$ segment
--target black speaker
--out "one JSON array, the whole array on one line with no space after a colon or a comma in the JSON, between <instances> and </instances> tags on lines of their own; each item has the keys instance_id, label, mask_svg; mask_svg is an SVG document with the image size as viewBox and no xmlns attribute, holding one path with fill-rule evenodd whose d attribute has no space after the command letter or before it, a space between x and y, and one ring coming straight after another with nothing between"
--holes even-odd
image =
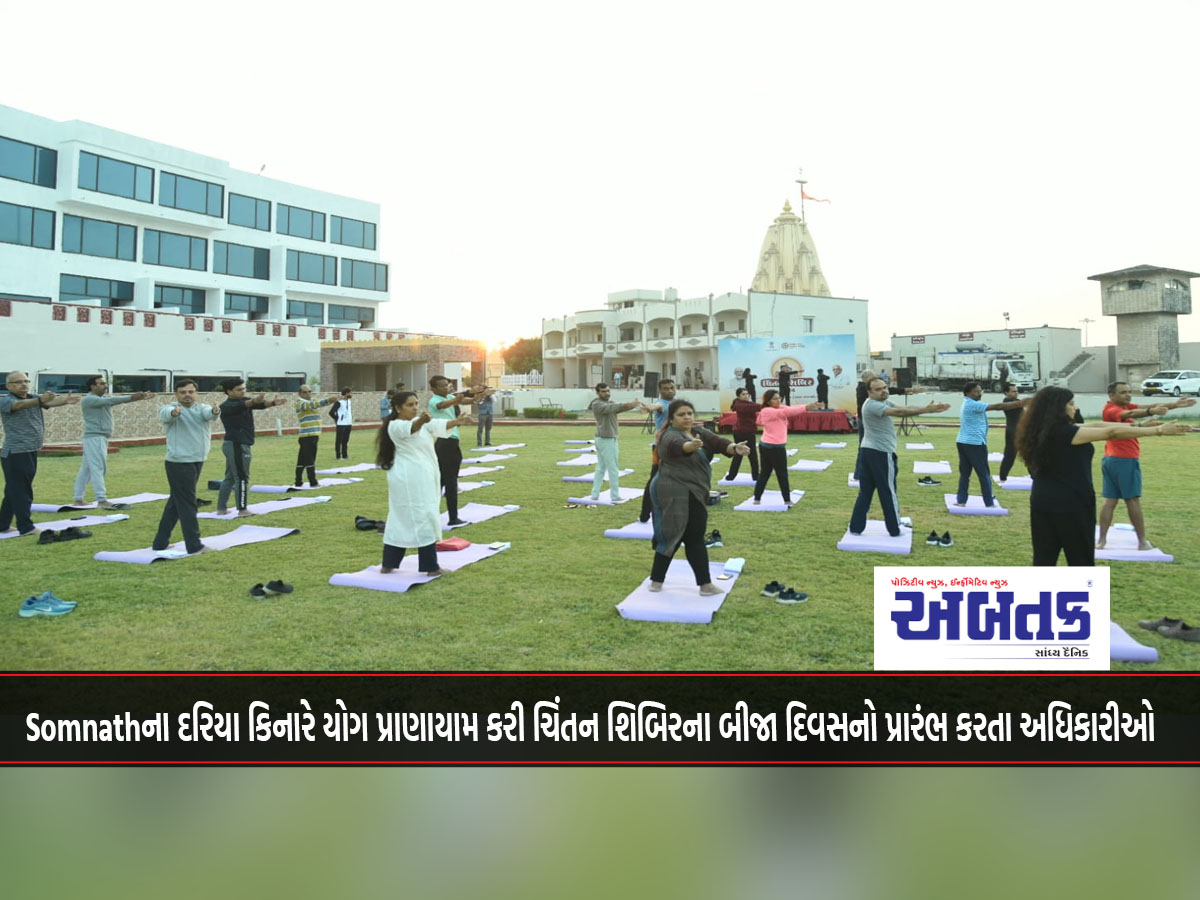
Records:
<instances>
[{"instance_id":1,"label":"black speaker","mask_svg":"<svg viewBox=\"0 0 1200 900\"><path fill-rule=\"evenodd\" d=\"M659 373L655 372L646 372L644 378L644 398L658 398L658 393Z\"/></svg>"},{"instance_id":2,"label":"black speaker","mask_svg":"<svg viewBox=\"0 0 1200 900\"><path fill-rule=\"evenodd\" d=\"M896 382L897 387L903 390L907 390L913 388L913 375L910 369L906 368L900 368L896 370L897 379Z\"/></svg>"}]
</instances>

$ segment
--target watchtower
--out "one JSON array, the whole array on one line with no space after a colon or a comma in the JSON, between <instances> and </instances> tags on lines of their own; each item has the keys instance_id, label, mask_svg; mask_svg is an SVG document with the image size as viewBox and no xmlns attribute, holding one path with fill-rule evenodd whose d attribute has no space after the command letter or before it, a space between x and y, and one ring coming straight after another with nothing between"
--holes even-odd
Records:
<instances>
[{"instance_id":1,"label":"watchtower","mask_svg":"<svg viewBox=\"0 0 1200 900\"><path fill-rule=\"evenodd\" d=\"M1178 315L1192 313L1190 279L1200 277L1200 273L1145 265L1089 276L1088 278L1100 282L1102 293L1102 314L1117 317L1117 337L1116 360L1119 376L1131 383L1136 383L1160 369L1177 367L1179 363Z\"/></svg>"}]
</instances>

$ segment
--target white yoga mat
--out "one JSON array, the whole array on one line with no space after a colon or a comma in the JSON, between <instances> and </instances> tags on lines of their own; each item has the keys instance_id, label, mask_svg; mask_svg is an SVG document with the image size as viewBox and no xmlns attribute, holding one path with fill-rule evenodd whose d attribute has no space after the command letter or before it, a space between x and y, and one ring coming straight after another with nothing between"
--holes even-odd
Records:
<instances>
[{"instance_id":1,"label":"white yoga mat","mask_svg":"<svg viewBox=\"0 0 1200 900\"><path fill-rule=\"evenodd\" d=\"M1110 656L1112 660L1141 662L1158 662L1158 651L1154 648L1143 645L1133 638L1120 626L1114 622L1110 622Z\"/></svg>"},{"instance_id":2,"label":"white yoga mat","mask_svg":"<svg viewBox=\"0 0 1200 900\"><path fill-rule=\"evenodd\" d=\"M822 442L814 445L814 448L821 449L837 449L844 448L847 446L846 442Z\"/></svg>"},{"instance_id":3,"label":"white yoga mat","mask_svg":"<svg viewBox=\"0 0 1200 900\"><path fill-rule=\"evenodd\" d=\"M378 469L378 465L371 463L361 463L356 465L325 469L319 469L315 470L317 474L345 474Z\"/></svg>"},{"instance_id":4,"label":"white yoga mat","mask_svg":"<svg viewBox=\"0 0 1200 900\"><path fill-rule=\"evenodd\" d=\"M505 466L468 466L466 467L460 467L459 473L459 477L486 474L503 470Z\"/></svg>"},{"instance_id":5,"label":"white yoga mat","mask_svg":"<svg viewBox=\"0 0 1200 900\"><path fill-rule=\"evenodd\" d=\"M792 465L787 467L789 471L823 471L829 468L832 464L833 460L819 460L799 459Z\"/></svg>"},{"instance_id":6,"label":"white yoga mat","mask_svg":"<svg viewBox=\"0 0 1200 900\"><path fill-rule=\"evenodd\" d=\"M777 490L765 490L760 503L755 505L751 496L733 508L738 511L757 512L782 512L788 510L781 492ZM801 490L791 490L790 494L793 504L797 502L803 497L805 492Z\"/></svg>"},{"instance_id":7,"label":"white yoga mat","mask_svg":"<svg viewBox=\"0 0 1200 900\"><path fill-rule=\"evenodd\" d=\"M427 576L418 572L418 556L416 550L409 550L395 572L385 575L381 573L378 564L357 572L335 574L329 578L329 585L361 587L366 589L400 593L405 592L414 585L427 583L441 576ZM505 544L502 548L492 549L488 544L472 543L469 547L456 551L439 551L437 555L439 567L451 572L470 564L497 554L511 545Z\"/></svg>"},{"instance_id":8,"label":"white yoga mat","mask_svg":"<svg viewBox=\"0 0 1200 900\"><path fill-rule=\"evenodd\" d=\"M912 529L901 527L901 534L895 538L888 534L885 523L880 520L868 520L862 535L853 535L848 528L837 544L837 550L853 552L874 552L898 555L910 555L912 544Z\"/></svg>"},{"instance_id":9,"label":"white yoga mat","mask_svg":"<svg viewBox=\"0 0 1200 900\"><path fill-rule=\"evenodd\" d=\"M481 488L494 485L495 481L489 481L485 480L476 482L474 481L464 481L460 480L458 483L458 491L460 494Z\"/></svg>"},{"instance_id":10,"label":"white yoga mat","mask_svg":"<svg viewBox=\"0 0 1200 900\"><path fill-rule=\"evenodd\" d=\"M298 533L300 529L249 525L244 525L226 534L203 537L204 550L191 556L198 556L239 546L258 543ZM160 561L189 557L181 540L163 551L156 551L150 548L145 548L129 551L102 551L94 555L94 560L144 564L148 564Z\"/></svg>"},{"instance_id":11,"label":"white yoga mat","mask_svg":"<svg viewBox=\"0 0 1200 900\"><path fill-rule=\"evenodd\" d=\"M987 461L990 463L999 463L1003 461L1003 454L996 452L990 452L987 456Z\"/></svg>"},{"instance_id":12,"label":"white yoga mat","mask_svg":"<svg viewBox=\"0 0 1200 900\"><path fill-rule=\"evenodd\" d=\"M594 444L594 440L566 440L565 443L575 445L589 445Z\"/></svg>"},{"instance_id":13,"label":"white yoga mat","mask_svg":"<svg viewBox=\"0 0 1200 900\"><path fill-rule=\"evenodd\" d=\"M944 460L940 461L929 461L917 460L913 462L913 474L952 474L952 469L950 463Z\"/></svg>"},{"instance_id":14,"label":"white yoga mat","mask_svg":"<svg viewBox=\"0 0 1200 900\"><path fill-rule=\"evenodd\" d=\"M99 508L98 503L93 502L76 505L72 504L50 504L32 503L31 512L61 512L91 510ZM119 498L109 498L109 502L131 505L168 499L168 495L147 492Z\"/></svg>"},{"instance_id":15,"label":"white yoga mat","mask_svg":"<svg viewBox=\"0 0 1200 900\"><path fill-rule=\"evenodd\" d=\"M998 498L993 498L993 507L989 508L984 505L982 497L975 495L968 495L966 507L959 507L955 505L956 499L956 494L944 494L944 501L947 509L951 514L960 515L983 516L1009 516L1009 510L1000 505Z\"/></svg>"},{"instance_id":16,"label":"white yoga mat","mask_svg":"<svg viewBox=\"0 0 1200 900\"><path fill-rule=\"evenodd\" d=\"M753 486L755 481L750 472L742 470L731 481L728 477L728 473L718 480L718 484L725 486L734 485Z\"/></svg>"},{"instance_id":17,"label":"white yoga mat","mask_svg":"<svg viewBox=\"0 0 1200 900\"><path fill-rule=\"evenodd\" d=\"M594 472L589 474L574 476L563 476L562 480L565 482L580 483L594 483ZM623 477L633 474L635 470L631 469L623 469L618 472L618 477ZM605 483L609 482L609 477L606 472L602 481Z\"/></svg>"},{"instance_id":18,"label":"white yoga mat","mask_svg":"<svg viewBox=\"0 0 1200 900\"><path fill-rule=\"evenodd\" d=\"M693 572L685 560L674 559L671 563L661 591L656 593L649 592L649 577L616 608L622 617L630 620L694 624L710 624L713 615L721 606L728 593L700 597ZM717 576L723 573L725 563L710 563L712 582L727 592L736 584L738 576L734 575L729 580L717 580Z\"/></svg>"},{"instance_id":19,"label":"white yoga mat","mask_svg":"<svg viewBox=\"0 0 1200 900\"><path fill-rule=\"evenodd\" d=\"M1012 490L1031 491L1033 480L1031 476L1014 476L1010 475L1003 484L1000 483L998 475L992 475L993 481L1002 488L1008 490Z\"/></svg>"},{"instance_id":20,"label":"white yoga mat","mask_svg":"<svg viewBox=\"0 0 1200 900\"><path fill-rule=\"evenodd\" d=\"M583 454L594 453L594 446L585 446L587 447L567 448L563 451L566 453Z\"/></svg>"},{"instance_id":21,"label":"white yoga mat","mask_svg":"<svg viewBox=\"0 0 1200 900\"><path fill-rule=\"evenodd\" d=\"M507 459L516 458L517 454L505 453L507 454L488 453L481 456L475 457L471 457L471 462L498 462Z\"/></svg>"},{"instance_id":22,"label":"white yoga mat","mask_svg":"<svg viewBox=\"0 0 1200 900\"><path fill-rule=\"evenodd\" d=\"M610 497L609 489L604 489L599 500L593 500L589 495L582 497L569 497L568 502L581 505L598 506L616 506ZM619 487L619 503L624 503L630 500L640 498L643 494L644 490L625 487Z\"/></svg>"},{"instance_id":23,"label":"white yoga mat","mask_svg":"<svg viewBox=\"0 0 1200 900\"><path fill-rule=\"evenodd\" d=\"M332 498L328 496L318 496L316 497L299 497L268 501L249 505L246 510L254 515L263 515L282 510L299 508L308 505L330 501ZM223 515L213 512L199 512L197 518L224 520L233 520L238 518L236 510L231 510Z\"/></svg>"},{"instance_id":24,"label":"white yoga mat","mask_svg":"<svg viewBox=\"0 0 1200 900\"><path fill-rule=\"evenodd\" d=\"M527 445L524 443L507 443L502 445L467 448L472 452L484 452L501 451L511 449L523 448Z\"/></svg>"},{"instance_id":25,"label":"white yoga mat","mask_svg":"<svg viewBox=\"0 0 1200 900\"><path fill-rule=\"evenodd\" d=\"M635 521L618 529L606 529L604 533L605 537L620 539L653 539L653 522L645 522Z\"/></svg>"},{"instance_id":26,"label":"white yoga mat","mask_svg":"<svg viewBox=\"0 0 1200 900\"><path fill-rule=\"evenodd\" d=\"M128 519L129 515L117 513L110 515L86 515L68 519L36 523L36 527L39 531L48 530L58 531L67 528L73 527L86 528ZM0 534L0 539L14 538L22 535L15 529Z\"/></svg>"},{"instance_id":27,"label":"white yoga mat","mask_svg":"<svg viewBox=\"0 0 1200 900\"><path fill-rule=\"evenodd\" d=\"M572 466L585 467L590 466L594 467L598 461L598 457L593 454L589 454L579 456L575 458L557 462L556 465L563 466Z\"/></svg>"},{"instance_id":28,"label":"white yoga mat","mask_svg":"<svg viewBox=\"0 0 1200 900\"><path fill-rule=\"evenodd\" d=\"M313 487L306 484L300 488L293 485L251 485L248 490L257 493L286 493L315 490L328 487L362 482L364 478L323 478L318 480L318 486Z\"/></svg>"},{"instance_id":29,"label":"white yoga mat","mask_svg":"<svg viewBox=\"0 0 1200 900\"><path fill-rule=\"evenodd\" d=\"M458 510L458 517L466 524L452 526L448 524L448 513L442 512L441 517L443 529L450 530L485 521L505 514L519 508L515 506L498 506L475 503L469 503Z\"/></svg>"},{"instance_id":30,"label":"white yoga mat","mask_svg":"<svg viewBox=\"0 0 1200 900\"><path fill-rule=\"evenodd\" d=\"M1112 525L1107 533L1105 549L1096 549L1094 557L1098 560L1140 562L1174 562L1174 557L1156 548L1146 551L1137 550L1137 537L1132 525L1125 523ZM1100 538L1098 525L1095 530L1096 541Z\"/></svg>"},{"instance_id":31,"label":"white yoga mat","mask_svg":"<svg viewBox=\"0 0 1200 900\"><path fill-rule=\"evenodd\" d=\"M934 450L934 444L930 442L906 442L906 450Z\"/></svg>"}]
</instances>

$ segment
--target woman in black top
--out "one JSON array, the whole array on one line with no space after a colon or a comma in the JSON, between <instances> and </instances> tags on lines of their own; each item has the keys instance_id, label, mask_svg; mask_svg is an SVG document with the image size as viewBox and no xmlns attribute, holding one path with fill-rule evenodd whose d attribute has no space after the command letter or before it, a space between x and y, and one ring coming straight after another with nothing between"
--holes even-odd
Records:
<instances>
[{"instance_id":1,"label":"woman in black top","mask_svg":"<svg viewBox=\"0 0 1200 900\"><path fill-rule=\"evenodd\" d=\"M1094 566L1096 509L1092 473L1093 443L1104 440L1182 434L1190 429L1178 421L1145 427L1124 424L1076 425L1074 421L1077 412L1072 391L1052 386L1037 391L1018 428L1017 449L1033 478L1030 505L1031 534L1034 566L1055 566L1061 551L1065 555L1069 566Z\"/></svg>"}]
</instances>

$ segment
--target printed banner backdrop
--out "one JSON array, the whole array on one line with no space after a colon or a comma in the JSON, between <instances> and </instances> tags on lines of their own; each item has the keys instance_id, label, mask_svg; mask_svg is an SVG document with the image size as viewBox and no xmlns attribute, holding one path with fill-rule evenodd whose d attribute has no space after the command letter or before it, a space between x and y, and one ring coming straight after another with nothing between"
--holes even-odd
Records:
<instances>
[{"instance_id":1,"label":"printed banner backdrop","mask_svg":"<svg viewBox=\"0 0 1200 900\"><path fill-rule=\"evenodd\" d=\"M779 389L777 373L784 363L792 370L790 405L802 405L816 402L818 369L822 369L829 378L829 406L855 413L856 359L854 336L850 334L808 335L798 337L768 338L726 338L718 341L718 377L717 386L720 391L720 409L729 410L737 388L745 386L744 372L748 369L755 375L756 396L759 403L766 389Z\"/></svg>"}]
</instances>

